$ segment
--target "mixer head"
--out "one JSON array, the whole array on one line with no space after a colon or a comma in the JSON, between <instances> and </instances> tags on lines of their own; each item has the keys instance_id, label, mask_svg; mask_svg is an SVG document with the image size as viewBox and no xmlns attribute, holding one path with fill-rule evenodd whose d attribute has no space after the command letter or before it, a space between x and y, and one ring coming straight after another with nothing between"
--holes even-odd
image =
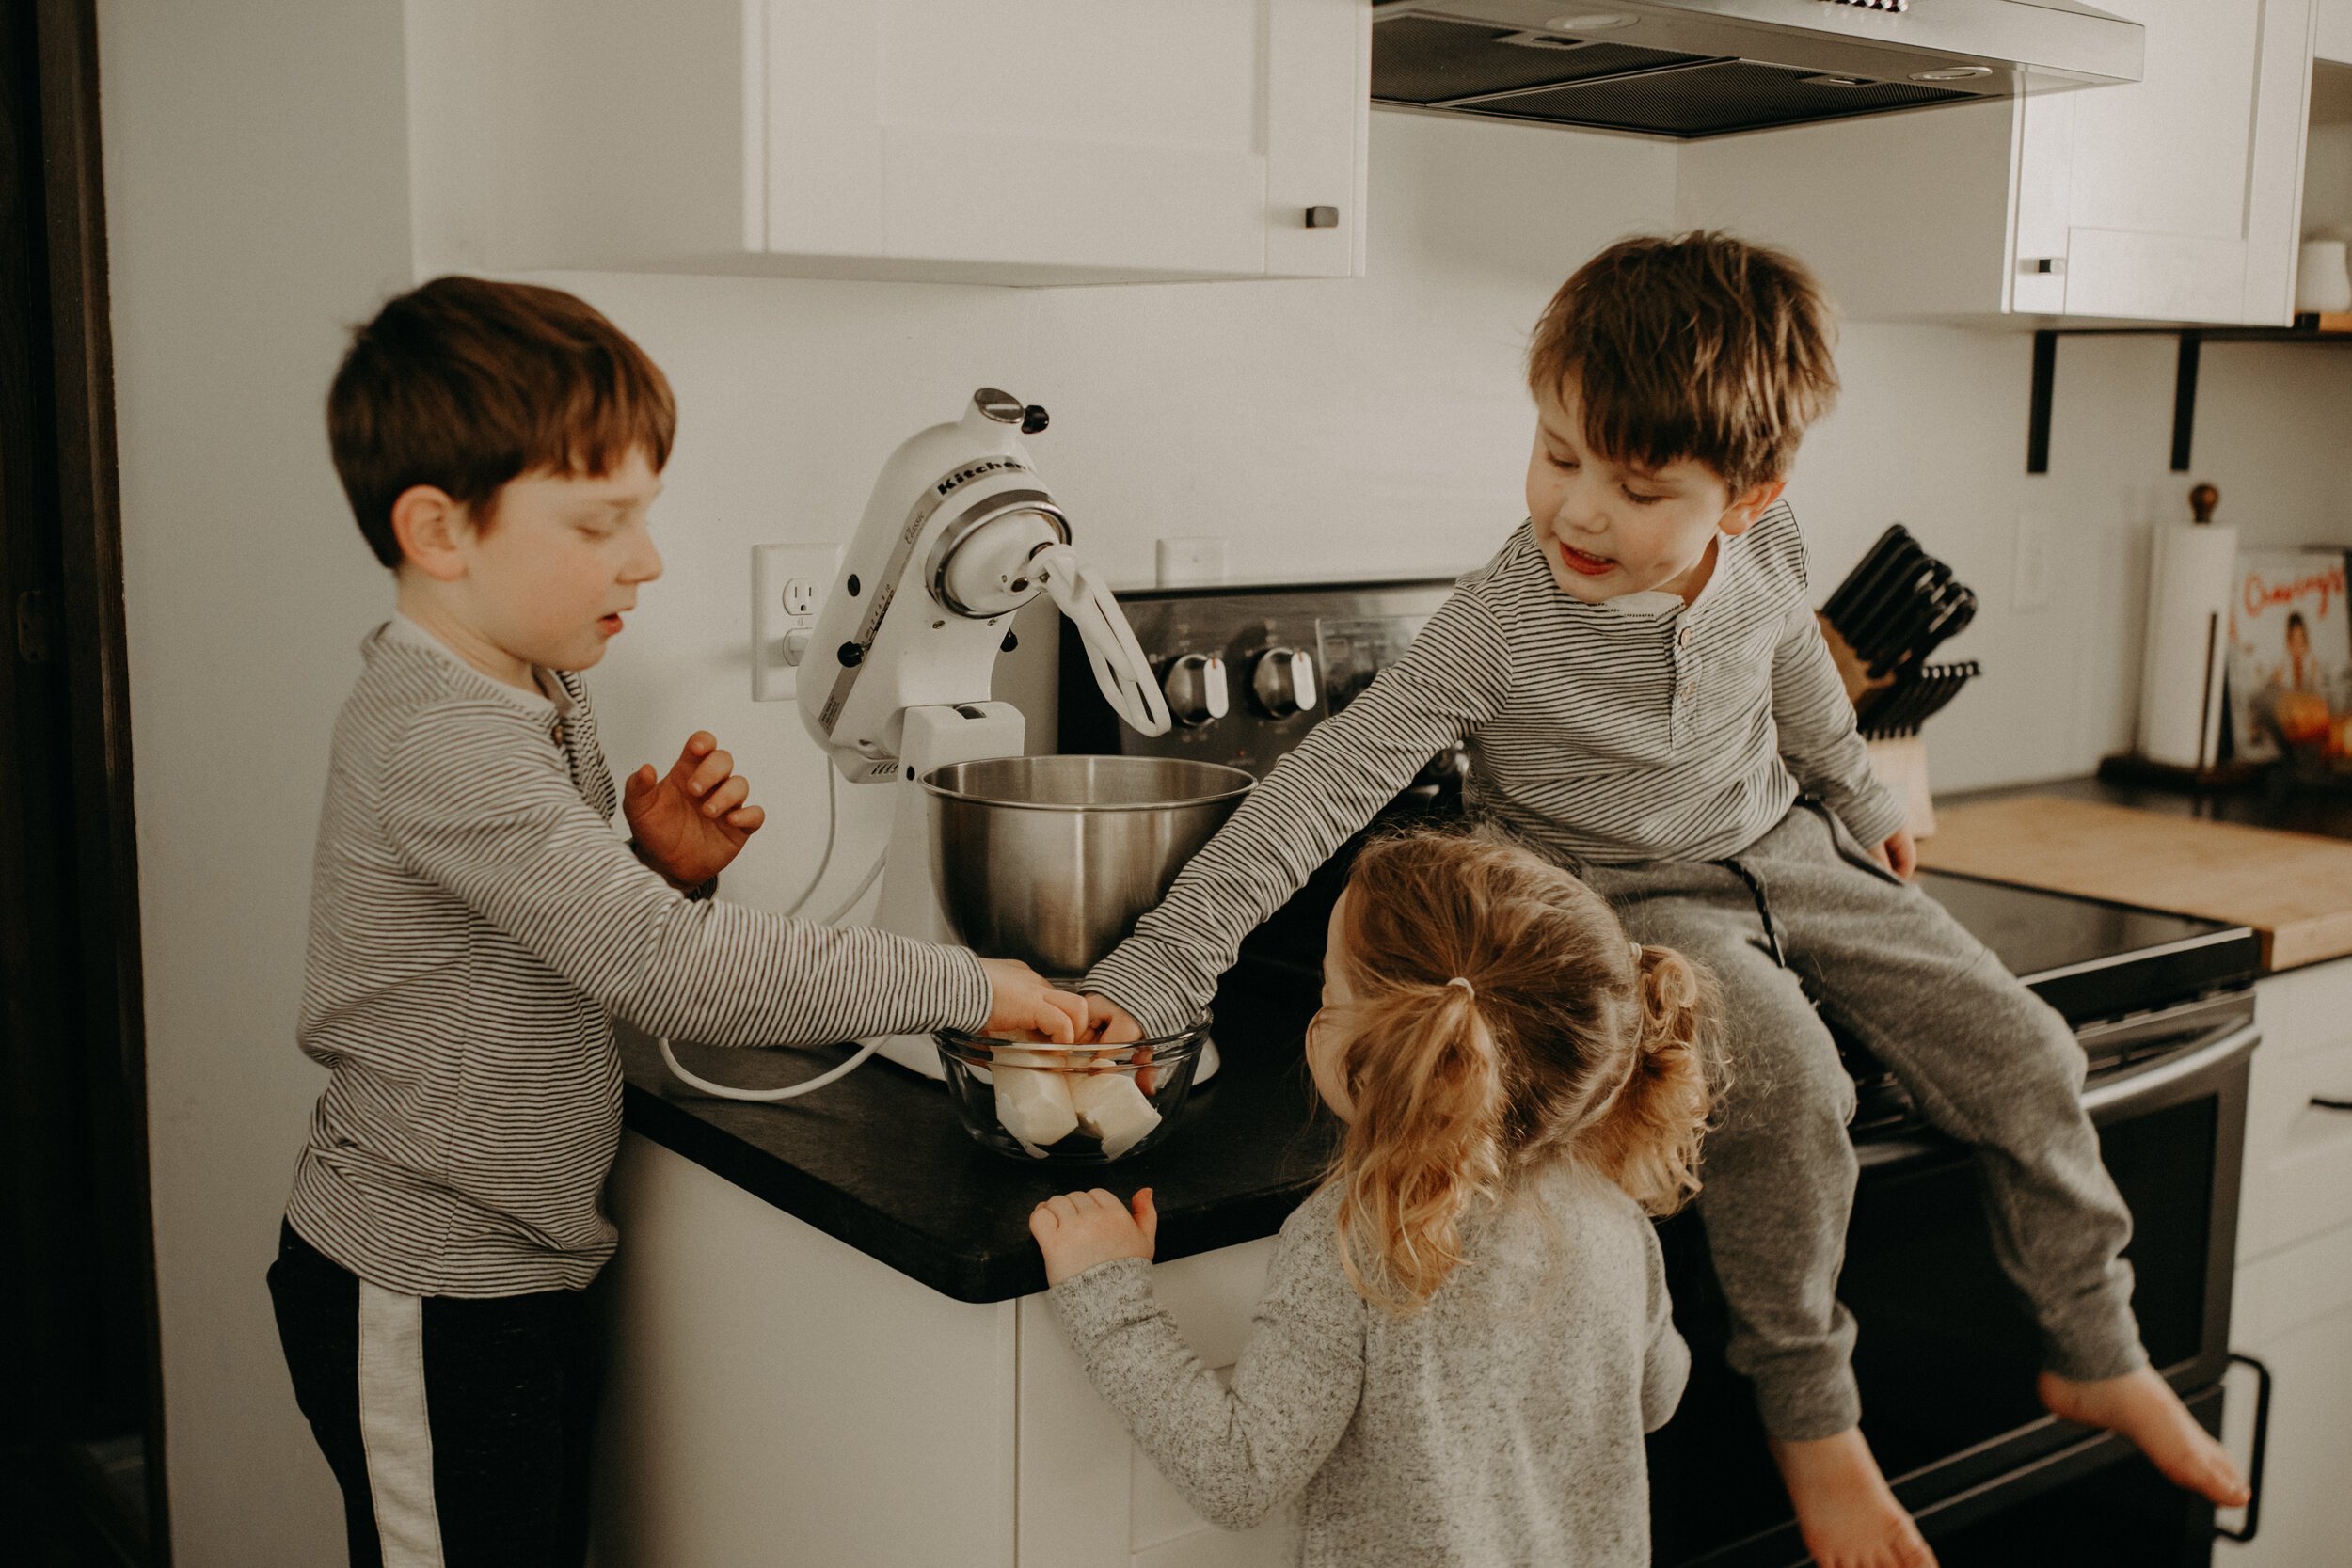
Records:
<instances>
[{"instance_id":1,"label":"mixer head","mask_svg":"<svg viewBox=\"0 0 2352 1568\"><path fill-rule=\"evenodd\" d=\"M1011 614L1049 592L1083 634L1104 695L1128 721L1148 734L1165 733L1169 721L1159 688L1114 598L1071 551L1068 518L1038 478L1019 435L1044 429L1046 412L994 388L980 388L958 421L927 429L901 445L883 467L845 559L841 579L820 611L799 689L804 724L851 783L898 779L906 712L909 707L984 704L990 699L993 661L1009 639Z\"/></svg>"}]
</instances>

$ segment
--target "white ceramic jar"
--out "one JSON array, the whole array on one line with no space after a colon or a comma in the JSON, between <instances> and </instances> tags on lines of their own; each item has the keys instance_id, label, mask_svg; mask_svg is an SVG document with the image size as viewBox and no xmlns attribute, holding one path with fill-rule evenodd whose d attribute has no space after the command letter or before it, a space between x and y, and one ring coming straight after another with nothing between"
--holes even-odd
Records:
<instances>
[{"instance_id":1,"label":"white ceramic jar","mask_svg":"<svg viewBox=\"0 0 2352 1568\"><path fill-rule=\"evenodd\" d=\"M2295 309L2297 313L2333 313L2352 311L2352 274L2347 274L2347 245L2345 240L2328 238L2307 239L2300 246L2295 292Z\"/></svg>"}]
</instances>

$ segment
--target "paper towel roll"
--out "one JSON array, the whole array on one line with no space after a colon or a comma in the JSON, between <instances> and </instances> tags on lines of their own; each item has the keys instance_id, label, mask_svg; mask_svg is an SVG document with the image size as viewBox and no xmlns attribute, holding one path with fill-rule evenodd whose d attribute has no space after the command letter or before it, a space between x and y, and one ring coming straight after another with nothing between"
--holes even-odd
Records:
<instances>
[{"instance_id":1,"label":"paper towel roll","mask_svg":"<svg viewBox=\"0 0 2352 1568\"><path fill-rule=\"evenodd\" d=\"M2228 601L2233 581L2237 539L2234 528L2208 525L2185 525L2157 529L2153 537L2146 646L2138 721L2138 751L2153 761L2197 769L2213 765L2222 731L2221 700L2227 644Z\"/></svg>"}]
</instances>

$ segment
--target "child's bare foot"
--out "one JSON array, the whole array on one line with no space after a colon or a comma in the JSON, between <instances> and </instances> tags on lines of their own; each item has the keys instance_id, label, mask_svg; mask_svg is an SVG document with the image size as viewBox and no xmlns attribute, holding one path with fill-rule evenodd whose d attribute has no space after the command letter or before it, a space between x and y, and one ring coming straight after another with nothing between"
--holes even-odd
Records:
<instances>
[{"instance_id":1,"label":"child's bare foot","mask_svg":"<svg viewBox=\"0 0 2352 1568\"><path fill-rule=\"evenodd\" d=\"M1936 1568L1936 1560L1908 1513L1897 1501L1858 1427L1824 1439L1770 1444L1793 1504L1804 1543L1820 1568Z\"/></svg>"},{"instance_id":2,"label":"child's bare foot","mask_svg":"<svg viewBox=\"0 0 2352 1568\"><path fill-rule=\"evenodd\" d=\"M2250 1497L2248 1484L2218 1442L2200 1426L2162 1377L2145 1366L2134 1373L2112 1379L2078 1383L2044 1370L2038 1379L2038 1390L2044 1404L2060 1418L2113 1431L2139 1448L2162 1473L2181 1487L2203 1495L2219 1507L2243 1506Z\"/></svg>"}]
</instances>

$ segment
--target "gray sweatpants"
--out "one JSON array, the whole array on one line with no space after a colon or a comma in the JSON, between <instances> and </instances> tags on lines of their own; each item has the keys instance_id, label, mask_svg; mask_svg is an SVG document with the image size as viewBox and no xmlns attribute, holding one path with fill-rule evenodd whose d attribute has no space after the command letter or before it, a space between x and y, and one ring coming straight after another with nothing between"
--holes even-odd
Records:
<instances>
[{"instance_id":1,"label":"gray sweatpants","mask_svg":"<svg viewBox=\"0 0 2352 1568\"><path fill-rule=\"evenodd\" d=\"M2129 1305L2132 1273L2119 1253L2130 1235L2130 1215L2101 1163L2096 1136L2079 1102L2086 1059L2066 1023L1931 898L1877 866L1827 810L1804 802L1730 861L1576 868L1616 910L1635 940L1675 947L1709 967L1721 986L1731 1088L1706 1150L1698 1206L1731 1317L1730 1364L1754 1381L1766 1430L1785 1441L1828 1437L1856 1424L1861 1409L1850 1361L1855 1323L1835 1294L1856 1180L1857 1162L1846 1130L1856 1101L1823 1018L1834 1019L1891 1069L1933 1126L1977 1150L1996 1255L2037 1319L2047 1369L2075 1380L2122 1376L2145 1361Z\"/></svg>"}]
</instances>

